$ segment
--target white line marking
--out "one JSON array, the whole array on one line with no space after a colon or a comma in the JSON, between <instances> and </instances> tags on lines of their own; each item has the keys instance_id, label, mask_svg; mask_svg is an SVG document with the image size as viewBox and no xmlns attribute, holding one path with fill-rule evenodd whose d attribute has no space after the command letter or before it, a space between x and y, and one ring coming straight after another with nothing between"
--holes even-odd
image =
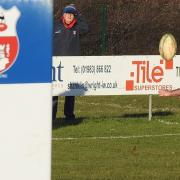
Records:
<instances>
[{"instance_id":1,"label":"white line marking","mask_svg":"<svg viewBox=\"0 0 180 180\"><path fill-rule=\"evenodd\" d=\"M174 122L165 121L161 120L157 120L160 122L167 125L178 125L180 123Z\"/></svg>"},{"instance_id":2,"label":"white line marking","mask_svg":"<svg viewBox=\"0 0 180 180\"><path fill-rule=\"evenodd\" d=\"M95 106L102 106L102 103L85 102L79 101L78 100L77 105L78 103L82 105L83 104L85 104ZM120 108L125 107L125 106L120 105L116 103L105 103L107 104L103 104L103 106L108 106L116 108ZM130 105L132 104L127 104L129 105L126 105L127 108L133 108L131 109L135 108ZM64 101L63 100L59 100L59 102L63 103Z\"/></svg>"},{"instance_id":3,"label":"white line marking","mask_svg":"<svg viewBox=\"0 0 180 180\"><path fill-rule=\"evenodd\" d=\"M57 141L70 140L93 140L102 139L106 140L111 139L127 139L140 138L144 138L157 137L161 137L176 136L180 136L180 133L176 133L178 134L167 134L151 135L146 135L130 136L117 136L101 137L74 137L58 138L52 138L53 141Z\"/></svg>"}]
</instances>

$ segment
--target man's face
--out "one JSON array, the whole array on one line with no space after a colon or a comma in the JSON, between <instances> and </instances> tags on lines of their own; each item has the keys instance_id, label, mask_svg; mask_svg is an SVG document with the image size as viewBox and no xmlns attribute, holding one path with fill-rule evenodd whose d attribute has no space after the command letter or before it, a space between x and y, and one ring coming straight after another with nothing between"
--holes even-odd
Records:
<instances>
[{"instance_id":1,"label":"man's face","mask_svg":"<svg viewBox=\"0 0 180 180\"><path fill-rule=\"evenodd\" d=\"M66 24L70 24L74 19L74 14L70 13L64 13L64 15L63 16Z\"/></svg>"}]
</instances>

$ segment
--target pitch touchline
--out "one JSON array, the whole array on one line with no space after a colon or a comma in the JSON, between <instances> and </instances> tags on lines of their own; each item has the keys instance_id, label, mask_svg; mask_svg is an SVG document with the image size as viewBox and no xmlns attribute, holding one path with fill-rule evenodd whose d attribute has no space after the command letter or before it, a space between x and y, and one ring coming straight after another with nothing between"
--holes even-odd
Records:
<instances>
[{"instance_id":1,"label":"pitch touchline","mask_svg":"<svg viewBox=\"0 0 180 180\"><path fill-rule=\"evenodd\" d=\"M87 140L106 139L104 140L108 139L106 140L111 139L126 139L141 138L145 138L154 137L158 137L173 136L180 136L180 133L176 134L169 134L153 135L147 135L131 136L117 136L101 137L78 137L80 138L76 137L78 138L74 137L76 138L71 137L61 138L52 138L53 141L70 140L77 140L82 139Z\"/></svg>"}]
</instances>

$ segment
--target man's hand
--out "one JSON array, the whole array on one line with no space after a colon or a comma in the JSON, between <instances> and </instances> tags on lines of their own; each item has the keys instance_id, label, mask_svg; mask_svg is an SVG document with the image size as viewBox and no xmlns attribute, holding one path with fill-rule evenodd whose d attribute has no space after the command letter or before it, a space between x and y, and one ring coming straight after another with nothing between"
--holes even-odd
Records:
<instances>
[{"instance_id":1,"label":"man's hand","mask_svg":"<svg viewBox=\"0 0 180 180\"><path fill-rule=\"evenodd\" d=\"M171 96L171 91L167 90L159 90L159 96Z\"/></svg>"},{"instance_id":2,"label":"man's hand","mask_svg":"<svg viewBox=\"0 0 180 180\"><path fill-rule=\"evenodd\" d=\"M159 92L159 96L180 96L180 87L179 89L171 90L160 90Z\"/></svg>"}]
</instances>

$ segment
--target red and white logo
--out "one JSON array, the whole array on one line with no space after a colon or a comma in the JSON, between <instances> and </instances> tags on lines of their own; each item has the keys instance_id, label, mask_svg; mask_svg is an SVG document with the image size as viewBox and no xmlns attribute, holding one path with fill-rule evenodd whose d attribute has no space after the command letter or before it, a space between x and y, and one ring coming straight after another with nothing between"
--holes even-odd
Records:
<instances>
[{"instance_id":1,"label":"red and white logo","mask_svg":"<svg viewBox=\"0 0 180 180\"><path fill-rule=\"evenodd\" d=\"M7 10L3 9L0 5L0 74L4 73L6 71L10 68L11 68L14 63L16 60L19 50L19 40L17 34L16 25L20 16L20 12L16 6L13 6L11 9Z\"/></svg>"},{"instance_id":2,"label":"red and white logo","mask_svg":"<svg viewBox=\"0 0 180 180\"><path fill-rule=\"evenodd\" d=\"M126 91L141 90L148 90L146 91L153 90L157 90L157 88L162 88L157 86L162 82L163 78L164 80L164 75L166 71L173 70L173 60L168 61L162 60L157 61L155 65L155 63L148 60L132 60L131 62L131 66L133 69L134 70L130 72L130 76L131 80L126 80Z\"/></svg>"}]
</instances>

